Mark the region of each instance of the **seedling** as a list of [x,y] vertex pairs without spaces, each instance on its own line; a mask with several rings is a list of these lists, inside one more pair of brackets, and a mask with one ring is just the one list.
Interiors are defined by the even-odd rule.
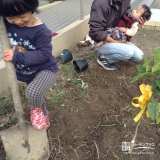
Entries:
[[160,95],[160,47],[157,47],[154,52],[154,56],[153,60],[145,58],[144,57],[144,62],[143,64],[139,64],[136,66],[138,71],[138,73],[132,80],[133,83],[141,78],[145,78],[144,77],[148,79],[148,80],[151,84],[151,88],[152,88],[151,92],[151,96],[146,105],[146,109],[145,109],[151,118],[151,119],[156,121],[156,124],[159,124],[160,122],[160,107],[159,103],[155,98],[156,95]]
[[149,58],[144,58],[143,63],[144,64],[138,64],[136,67],[138,71],[138,73],[132,80],[133,83],[141,78],[146,78],[149,82],[151,85],[140,84],[140,89],[142,93],[143,94],[139,97],[132,98],[138,100],[138,102],[136,105],[132,100],[132,105],[136,107],[140,107],[141,109],[141,110],[138,115],[134,118],[135,123],[136,122],[138,121],[136,128],[135,133],[131,142],[129,153],[133,153],[132,152],[137,134],[138,128],[140,124],[144,113],[146,112],[146,116],[149,118],[149,117],[153,120],[154,120],[156,124],[159,124],[160,122],[160,107],[159,102],[155,99],[156,95],[160,95],[160,47],[157,47],[154,52],[153,56],[153,60]]
[[64,94],[63,93],[58,87],[55,87],[56,94],[49,99],[50,101],[50,106],[53,107],[56,105],[58,105],[62,107],[66,106],[65,105],[62,101],[61,103],[61,98],[62,98]]

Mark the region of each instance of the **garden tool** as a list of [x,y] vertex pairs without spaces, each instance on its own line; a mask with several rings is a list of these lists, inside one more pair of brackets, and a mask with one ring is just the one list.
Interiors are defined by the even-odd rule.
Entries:
[[[24,116],[21,99],[16,76],[14,66],[12,62],[6,62],[6,65],[9,82],[15,109],[17,120],[18,118],[18,125],[12,127],[6,130],[1,131],[0,133],[1,137],[4,147],[6,153],[6,157],[11,160],[48,160],[49,156],[49,147],[48,140],[46,132],[46,129],[36,130],[32,127],[30,123],[26,122]],[[6,28],[4,23],[4,19],[0,16],[0,37],[3,51],[11,48],[7,34]]]

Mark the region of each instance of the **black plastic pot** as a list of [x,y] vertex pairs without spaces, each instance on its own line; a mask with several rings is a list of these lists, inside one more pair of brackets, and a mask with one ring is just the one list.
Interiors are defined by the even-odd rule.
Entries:
[[83,59],[84,60],[79,60],[73,61],[73,63],[74,69],[77,70],[75,71],[79,73],[87,69],[88,68],[88,64],[87,60]]

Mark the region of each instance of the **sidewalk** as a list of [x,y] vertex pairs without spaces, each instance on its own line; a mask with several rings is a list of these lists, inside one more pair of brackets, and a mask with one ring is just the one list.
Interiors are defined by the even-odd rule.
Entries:
[[[52,32],[55,32],[78,20],[80,20],[80,0],[66,0],[44,11],[37,15],[47,26]],[[84,16],[90,14],[90,10],[93,0],[84,0]]]

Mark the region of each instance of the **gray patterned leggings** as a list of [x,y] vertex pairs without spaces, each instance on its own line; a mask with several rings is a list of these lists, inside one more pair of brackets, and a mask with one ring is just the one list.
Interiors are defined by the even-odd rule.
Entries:
[[26,90],[25,94],[27,99],[28,99],[30,107],[37,108],[37,107],[41,107],[42,110],[45,116],[47,114],[46,103],[44,95],[46,90],[50,87],[51,87],[52,84],[55,83],[55,82],[57,78],[57,73],[45,70],[44,70],[40,72],[36,75],[36,76],[28,85],[26,89]]

